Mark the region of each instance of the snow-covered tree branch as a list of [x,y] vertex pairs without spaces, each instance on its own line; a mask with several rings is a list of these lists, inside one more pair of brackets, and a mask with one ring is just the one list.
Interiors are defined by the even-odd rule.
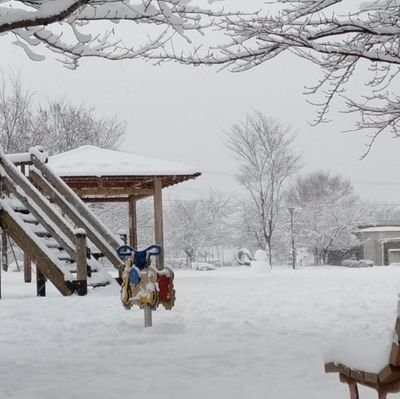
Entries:
[[83,104],[76,106],[66,99],[50,100],[46,103],[38,106],[35,94],[26,89],[19,75],[11,75],[7,76],[1,75],[0,80],[0,144],[6,152],[21,152],[26,151],[34,145],[41,145],[51,154],[67,151],[83,145],[94,145],[104,148],[115,149],[119,144],[126,133],[126,123],[118,120],[115,116],[111,118],[101,118],[97,116],[94,108]]
[[[190,43],[192,40],[190,32],[202,33],[211,29],[225,17],[237,14],[225,12],[221,7],[210,5],[204,9],[192,4],[192,0],[34,0],[0,0],[0,35],[13,34],[16,39],[15,44],[23,48],[29,57],[34,60],[43,60],[43,46],[56,53],[64,56],[63,61],[68,68],[76,68],[81,57],[99,57],[114,60],[141,57],[176,37]],[[153,29],[152,36],[147,31],[143,32],[136,29],[152,25],[158,29]],[[128,29],[119,29],[118,24],[123,25],[128,23]]]
[[[363,130],[369,134],[369,140],[365,153],[369,152],[374,141],[382,132],[390,133],[396,137],[400,137],[400,98],[396,90],[400,69],[400,3],[396,0],[373,0],[369,1],[337,0],[282,0],[266,3],[263,10],[255,15],[238,18],[226,18],[217,25],[230,39],[226,44],[209,52],[206,56],[195,53],[188,58],[170,51],[160,57],[164,59],[174,59],[184,63],[218,65],[238,72],[250,69],[279,56],[284,53],[291,53],[303,58],[320,67],[323,72],[322,78],[305,91],[311,95],[311,102],[319,107],[314,123],[326,122],[332,101],[337,97],[343,97],[345,102],[344,111],[358,114],[356,126],[348,130]],[[357,87],[351,86],[352,81],[357,82]]]

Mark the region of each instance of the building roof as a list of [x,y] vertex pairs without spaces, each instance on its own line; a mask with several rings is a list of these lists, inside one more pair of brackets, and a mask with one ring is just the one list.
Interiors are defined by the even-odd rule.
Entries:
[[131,153],[105,149],[90,145],[86,145],[75,149],[49,157],[48,163],[55,173],[61,177],[84,176],[100,177],[105,176],[157,176],[188,175],[199,174],[199,170],[193,167],[173,162],[164,161],[152,158],[139,156]]
[[201,173],[196,168],[182,164],[145,157],[126,152],[104,149],[93,146],[86,145],[76,149],[49,157],[48,163],[51,169],[65,181],[82,199],[88,202],[114,202],[125,201],[130,197],[138,199],[154,195],[154,185],[155,178],[159,178],[162,189],[178,183],[198,177]]

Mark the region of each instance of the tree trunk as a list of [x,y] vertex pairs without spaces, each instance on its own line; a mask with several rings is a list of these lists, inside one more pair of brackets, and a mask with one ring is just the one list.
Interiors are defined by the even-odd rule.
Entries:
[[184,253],[186,254],[186,268],[190,269],[191,267],[191,258],[189,254],[188,253]]
[[322,252],[322,261],[325,266],[327,263],[328,251],[327,249],[323,249]]
[[266,240],[266,249],[268,252],[268,257],[269,267],[272,268],[272,255],[271,244],[271,240],[272,239],[268,238]]

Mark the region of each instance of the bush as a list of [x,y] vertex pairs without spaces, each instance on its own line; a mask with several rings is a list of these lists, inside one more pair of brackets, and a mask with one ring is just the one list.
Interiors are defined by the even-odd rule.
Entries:
[[365,259],[355,260],[350,259],[346,259],[342,261],[342,266],[355,268],[366,267],[372,267],[374,264],[374,262],[370,260]]

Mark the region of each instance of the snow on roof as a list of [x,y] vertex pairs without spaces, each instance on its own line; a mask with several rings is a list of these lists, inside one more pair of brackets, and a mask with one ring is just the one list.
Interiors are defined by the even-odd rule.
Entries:
[[69,151],[49,157],[48,163],[52,170],[60,176],[159,176],[182,175],[191,175],[199,173],[199,170],[193,167],[177,163],[139,156],[134,154],[125,152],[105,149],[90,145],[86,145]]
[[359,232],[399,232],[400,230],[400,226],[377,226],[373,227],[363,228],[359,229]]

